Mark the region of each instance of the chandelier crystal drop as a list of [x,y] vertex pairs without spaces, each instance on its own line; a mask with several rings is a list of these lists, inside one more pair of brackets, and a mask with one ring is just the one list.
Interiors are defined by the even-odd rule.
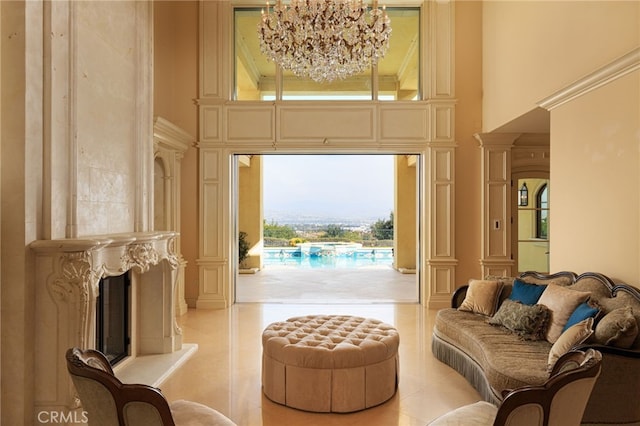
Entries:
[[391,32],[390,20],[384,7],[379,9],[376,1],[370,9],[362,0],[292,0],[289,6],[283,4],[282,0],[278,0],[271,10],[268,1],[266,11],[262,10],[262,18],[258,28],[261,50],[268,58],[284,69],[292,71],[297,77],[308,77],[317,82],[329,82],[363,72],[383,58],[389,46],[389,39]]

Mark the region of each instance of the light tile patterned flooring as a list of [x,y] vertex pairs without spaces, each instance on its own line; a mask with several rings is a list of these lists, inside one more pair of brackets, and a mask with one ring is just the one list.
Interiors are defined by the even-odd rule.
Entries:
[[[332,296],[303,293],[299,300],[317,297],[312,304],[285,302],[281,300],[277,303],[237,303],[224,310],[190,310],[178,319],[186,342],[199,344],[198,351],[169,377],[160,387],[168,400],[185,399],[197,401],[215,408],[229,417],[240,426],[324,425],[367,426],[424,425],[436,417],[454,408],[479,400],[479,395],[459,374],[433,357],[429,346],[435,311],[428,310],[416,303],[368,303],[362,300],[356,304],[345,303],[346,297],[339,303],[331,303]],[[398,391],[392,399],[379,406],[350,414],[312,413],[289,408],[269,401],[261,392],[261,333],[268,324],[295,316],[309,314],[347,314],[376,318],[395,326],[400,334],[400,374]],[[370,284],[381,271],[370,271],[352,282]],[[348,286],[350,282],[343,282],[342,286]],[[416,276],[409,276],[414,283]]]

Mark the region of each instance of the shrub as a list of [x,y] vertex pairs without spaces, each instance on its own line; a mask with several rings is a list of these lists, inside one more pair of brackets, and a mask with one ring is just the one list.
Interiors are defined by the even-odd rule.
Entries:
[[241,266],[248,256],[249,249],[250,247],[249,243],[246,239],[247,234],[246,233],[241,231],[239,234],[238,246],[239,250],[238,257],[239,255],[239,263]]
[[306,239],[298,237],[296,237],[289,240],[289,245],[294,247],[301,243],[303,243],[307,241]]

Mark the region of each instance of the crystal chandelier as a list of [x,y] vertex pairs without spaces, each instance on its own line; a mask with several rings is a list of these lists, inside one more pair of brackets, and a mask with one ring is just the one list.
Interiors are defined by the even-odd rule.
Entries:
[[361,0],[292,0],[290,6],[282,5],[282,0],[278,0],[271,10],[267,1],[267,10],[262,12],[262,18],[258,28],[261,51],[271,60],[286,70],[291,70],[297,77],[308,77],[317,82],[329,82],[363,72],[383,58],[388,48],[391,26],[385,8],[379,9],[375,0],[371,9]]

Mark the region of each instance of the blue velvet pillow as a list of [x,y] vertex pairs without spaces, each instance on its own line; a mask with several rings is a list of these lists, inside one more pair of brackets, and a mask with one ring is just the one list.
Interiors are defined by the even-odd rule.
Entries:
[[530,284],[525,282],[518,279],[515,279],[513,283],[512,290],[509,299],[520,302],[526,305],[533,305],[537,303],[542,294],[546,288],[546,285]]
[[580,304],[569,317],[566,324],[563,329],[563,332],[573,325],[578,323],[586,319],[591,317],[595,317],[599,312],[599,308],[591,306],[588,301]]

